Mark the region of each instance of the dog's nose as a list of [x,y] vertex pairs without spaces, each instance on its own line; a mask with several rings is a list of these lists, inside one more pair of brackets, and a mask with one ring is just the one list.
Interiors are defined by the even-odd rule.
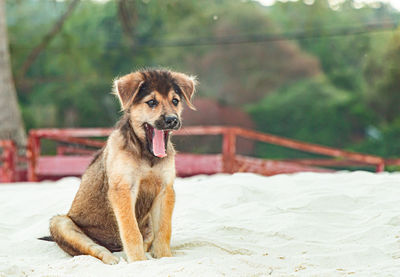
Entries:
[[176,127],[179,123],[178,117],[174,115],[168,115],[170,116],[165,116],[165,123],[167,127],[168,128],[172,129]]

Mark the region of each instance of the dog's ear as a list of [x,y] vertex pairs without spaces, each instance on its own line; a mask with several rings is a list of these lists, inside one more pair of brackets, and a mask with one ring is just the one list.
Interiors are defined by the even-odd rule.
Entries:
[[192,76],[189,76],[185,74],[176,72],[171,72],[172,76],[175,80],[177,84],[180,88],[182,91],[184,97],[189,108],[193,109],[191,110],[196,110],[196,109],[191,102],[191,99],[195,91],[195,86],[196,88],[197,82],[196,77]]
[[134,72],[117,79],[114,82],[114,86],[113,93],[117,95],[120,101],[121,107],[123,111],[128,108],[134,100],[140,89],[140,86],[144,83],[142,75],[138,72]]

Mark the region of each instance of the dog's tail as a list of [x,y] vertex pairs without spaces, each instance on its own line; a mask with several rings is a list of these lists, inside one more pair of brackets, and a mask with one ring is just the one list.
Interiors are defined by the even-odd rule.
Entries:
[[54,240],[52,236],[45,236],[37,239],[47,241],[54,242]]

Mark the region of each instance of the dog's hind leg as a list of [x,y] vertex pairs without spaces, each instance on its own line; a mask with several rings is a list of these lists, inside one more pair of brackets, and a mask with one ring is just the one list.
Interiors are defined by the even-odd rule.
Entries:
[[104,247],[97,244],[84,233],[67,215],[59,215],[53,217],[50,221],[50,232],[54,240],[64,251],[73,256],[80,255],[90,255],[97,258],[101,260],[107,264],[115,264],[119,262],[119,258],[113,255],[109,250]]

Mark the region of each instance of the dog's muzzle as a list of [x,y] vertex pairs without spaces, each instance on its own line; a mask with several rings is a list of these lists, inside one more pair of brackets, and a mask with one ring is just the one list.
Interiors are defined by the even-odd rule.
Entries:
[[155,123],[155,127],[160,130],[168,130],[172,131],[173,130],[177,130],[181,127],[181,123],[179,118],[175,115],[162,115]]
[[166,125],[167,129],[171,129],[173,130],[178,127],[179,128],[180,123],[178,117],[174,115],[170,116],[165,116],[165,127]]

